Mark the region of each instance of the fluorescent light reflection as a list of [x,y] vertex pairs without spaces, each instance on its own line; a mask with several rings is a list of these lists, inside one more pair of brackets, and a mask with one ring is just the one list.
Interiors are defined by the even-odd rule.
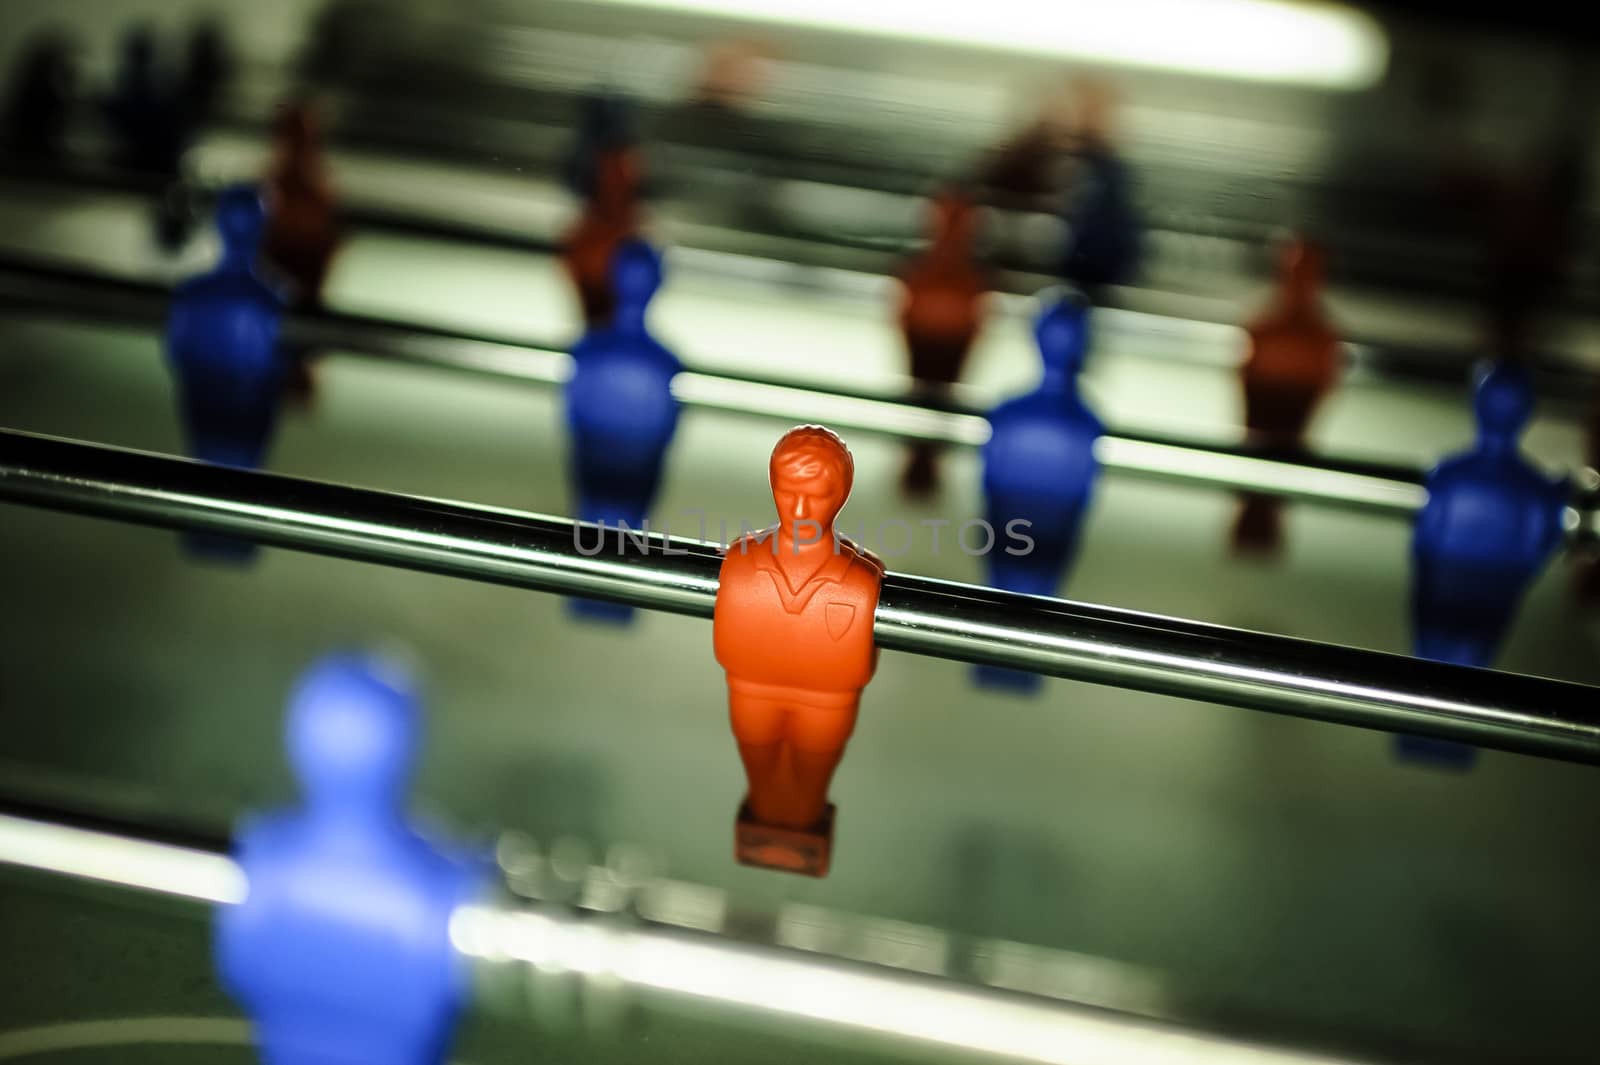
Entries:
[[909,438],[981,446],[991,435],[987,419],[976,415],[948,413],[915,407],[896,401],[813,392],[803,386],[787,386],[735,380],[691,372],[681,372],[673,378],[672,392],[679,400],[690,405],[824,423],[836,428],[850,428],[888,433]]
[[1085,60],[1231,79],[1347,90],[1371,87],[1387,68],[1388,44],[1382,29],[1364,13],[1337,4],[1285,2],[1281,0],[1119,0],[1115,3],[1068,0],[1042,5],[1033,0],[987,0],[983,3],[928,3],[918,0],[732,0],[604,0],[611,4],[874,36],[898,40],[994,49],[1052,58]]
[[243,901],[247,892],[247,880],[237,864],[227,857],[174,846],[121,837],[110,834],[0,815],[0,862],[55,873],[188,898],[212,904],[231,904]]
[[1095,441],[1095,457],[1108,468],[1142,475],[1284,496],[1298,499],[1336,503],[1401,514],[1417,511],[1426,503],[1427,491],[1422,485],[1371,475],[1316,467],[1292,462],[1103,435]]
[[1028,1061],[1066,1065],[1224,1062],[1249,1065],[1334,1060],[1231,1041],[1107,1011],[1042,1002],[885,971],[823,964],[801,953],[757,949],[714,941],[696,942],[677,935],[534,913],[505,913],[482,907],[464,907],[453,916],[450,935],[458,950],[471,957],[526,963],[545,973],[565,972],[618,978],[627,984],[905,1038]]

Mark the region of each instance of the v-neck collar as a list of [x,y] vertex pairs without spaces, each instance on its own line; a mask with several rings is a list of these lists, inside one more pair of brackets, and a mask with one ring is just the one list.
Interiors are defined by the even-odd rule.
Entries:
[[755,561],[756,567],[771,577],[785,610],[790,613],[798,613],[804,610],[810,600],[824,584],[841,582],[850,565],[851,557],[836,541],[831,557],[796,590],[792,590],[775,554],[765,550],[758,552]]

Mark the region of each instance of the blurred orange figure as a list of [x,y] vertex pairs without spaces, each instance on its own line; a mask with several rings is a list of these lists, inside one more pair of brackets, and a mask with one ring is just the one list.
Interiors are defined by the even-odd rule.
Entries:
[[269,217],[263,252],[271,265],[293,285],[293,302],[299,306],[320,306],[329,268],[341,240],[332,187],[327,175],[322,149],[320,123],[312,103],[298,100],[285,108],[275,129],[273,157],[264,182]]
[[[295,101],[284,109],[275,128],[272,160],[266,175],[264,193],[267,203],[267,226],[262,253],[269,266],[290,285],[290,304],[297,307],[319,307],[322,302],[324,285],[341,238],[332,189],[324,164],[319,121],[314,106],[308,101]],[[288,395],[299,404],[307,407],[314,399],[316,386],[311,352],[302,348],[289,351]]]
[[563,263],[577,291],[586,325],[590,328],[606,324],[613,313],[614,299],[610,284],[612,259],[618,246],[638,232],[639,224],[636,197],[639,178],[637,153],[631,147],[604,151],[598,160],[594,192],[581,217],[564,239]]
[[1035,115],[1023,128],[1000,143],[979,163],[977,180],[992,203],[1015,208],[1046,209],[1063,190],[1062,164],[1078,143],[1081,95],[1077,82],[1062,79],[1045,92]]
[[734,109],[744,106],[757,98],[765,88],[769,77],[769,64],[773,49],[763,40],[741,37],[729,37],[711,41],[703,51],[704,60],[694,95],[698,102]]
[[986,198],[993,204],[1017,209],[1056,212],[1082,177],[1071,163],[1074,156],[1115,154],[1115,121],[1119,98],[1113,86],[1102,78],[1078,75],[1060,79],[1044,92],[1036,114],[1026,126],[990,151],[978,165],[976,179]]
[[714,653],[727,673],[732,726],[749,785],[736,825],[736,857],[743,863],[819,876],[827,874],[831,851],[835,807],[826,801],[829,784],[855,725],[861,692],[875,671],[874,621],[884,570],[877,557],[834,534],[834,520],[850,494],[854,463],[842,440],[826,428],[808,426],[791,429],[777,444],[770,461],[770,481],[781,523],[775,527],[740,538],[726,550],[714,614]]
[[[903,293],[900,309],[900,322],[909,354],[911,374],[920,392],[935,403],[948,400],[949,387],[958,380],[968,353],[981,326],[989,281],[973,254],[979,209],[966,194],[946,189],[931,202],[932,245],[902,273]],[[937,487],[937,447],[933,442],[913,442],[901,487],[911,496],[929,496]]]
[[[1274,304],[1248,325],[1249,351],[1241,371],[1247,428],[1253,444],[1276,450],[1300,449],[1308,422],[1322,398],[1337,380],[1340,357],[1339,340],[1322,310],[1320,296],[1324,273],[1324,254],[1314,245],[1298,237],[1287,248],[1282,258],[1281,284]],[[1281,502],[1273,497],[1246,493],[1232,534],[1235,550],[1271,553],[1281,546]]]

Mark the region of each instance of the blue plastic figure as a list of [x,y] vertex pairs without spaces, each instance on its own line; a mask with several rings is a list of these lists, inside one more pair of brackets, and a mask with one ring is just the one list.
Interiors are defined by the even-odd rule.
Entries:
[[[586,334],[573,349],[574,373],[566,387],[567,418],[572,440],[571,465],[579,520],[615,527],[624,522],[635,531],[641,527],[660,483],[664,454],[674,434],[680,406],[671,391],[671,380],[682,367],[675,355],[649,335],[645,321],[647,307],[661,280],[661,256],[646,242],[635,239],[621,244],[613,257],[611,276],[617,305],[611,322]],[[632,618],[632,608],[585,600],[572,603],[579,616],[624,623]]]
[[[1518,439],[1533,410],[1533,388],[1526,369],[1503,363],[1481,373],[1476,390],[1477,441],[1471,450],[1443,461],[1427,477],[1428,500],[1418,518],[1413,539],[1414,580],[1411,599],[1417,656],[1474,667],[1489,667],[1525,591],[1561,541],[1563,512],[1570,489],[1565,478],[1547,478],[1519,454]],[[1461,767],[1470,766],[1476,750],[1463,744],[1400,735],[1396,744],[1400,756]]]
[[[184,283],[176,291],[169,316],[167,340],[190,455],[214,464],[251,468],[261,465],[276,420],[287,367],[278,345],[282,310],[280,298],[258,275],[254,266],[265,223],[261,198],[251,186],[233,186],[221,193],[217,215],[223,243],[222,259],[212,271]],[[254,545],[215,537],[192,536],[186,542],[200,553],[234,559],[248,558]]]
[[128,30],[122,38],[113,94],[103,101],[104,115],[116,142],[118,163],[133,170],[162,177],[176,177],[189,134],[189,124],[183,102],[169,79],[163,78],[157,64],[155,33],[149,26],[139,25]]
[[448,929],[453,910],[478,898],[488,866],[446,854],[416,832],[404,816],[405,790],[420,734],[417,700],[393,667],[355,656],[339,655],[322,660],[303,678],[292,699],[287,724],[287,750],[303,796],[302,805],[244,826],[235,853],[249,884],[245,901],[221,908],[217,917],[216,959],[223,984],[252,1017],[263,1061],[273,1065],[430,1065],[444,1061],[453,1024],[468,991],[468,973],[452,946]]
[[154,203],[152,221],[155,238],[162,248],[174,252],[188,240],[195,224],[194,191],[181,175],[182,159],[201,117],[188,93],[207,91],[200,86],[182,82],[158,64],[155,34],[148,25],[137,25],[127,31],[122,39],[114,89],[102,102],[102,111],[114,143],[116,163],[134,172],[163,179],[164,185]]
[[220,22],[209,15],[192,26],[188,41],[182,85],[182,99],[190,128],[196,128],[213,118],[221,94],[233,72],[234,64]]
[[[1070,296],[1048,302],[1036,321],[1035,331],[1044,369],[1043,381],[1032,393],[1004,402],[989,416],[993,435],[983,449],[984,487],[995,540],[987,555],[990,584],[999,589],[1033,595],[1053,596],[1075,554],[1079,532],[1099,468],[1093,448],[1104,427],[1079,394],[1077,385],[1087,349],[1088,306]],[[1042,680],[1034,674],[980,665],[973,673],[978,684],[1029,692],[1037,690]]]
[[596,190],[599,158],[602,154],[629,146],[635,141],[633,106],[631,100],[607,88],[598,88],[581,97],[575,141],[564,166],[564,175],[567,186],[574,196],[583,201],[591,200]]
[[1104,286],[1127,283],[1137,270],[1141,248],[1141,224],[1132,195],[1132,182],[1126,166],[1109,147],[1094,144],[1080,155],[1081,175],[1074,199],[1065,215],[1070,231],[1060,270],[1064,279],[1079,288],[1094,302]]
[[53,31],[47,31],[30,41],[14,64],[14,75],[0,117],[0,145],[7,165],[60,159],[73,109],[77,77],[73,45],[67,38]]

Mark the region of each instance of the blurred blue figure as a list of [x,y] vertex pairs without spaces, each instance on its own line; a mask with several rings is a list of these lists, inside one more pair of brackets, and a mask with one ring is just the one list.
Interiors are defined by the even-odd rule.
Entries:
[[220,22],[213,16],[207,16],[192,26],[188,39],[181,95],[190,129],[198,127],[212,118],[223,90],[233,73],[234,63]]
[[[990,416],[992,435],[982,452],[987,516],[996,538],[987,557],[989,583],[997,589],[1053,597],[1075,554],[1079,532],[1099,468],[1093,448],[1104,427],[1079,394],[1078,379],[1087,349],[1088,306],[1071,296],[1048,302],[1036,321],[1035,331],[1044,371],[1040,385],[1031,393],[1002,403]],[[1035,674],[979,665],[973,679],[982,686],[1030,692],[1038,690],[1042,679]],[[1031,538],[1031,549],[1017,537]]]
[[73,45],[69,39],[54,31],[47,31],[28,43],[13,65],[13,74],[0,119],[0,148],[6,149],[3,156],[8,166],[43,160],[59,160],[63,154],[65,137],[72,114],[77,77]]
[[103,113],[115,142],[118,163],[139,172],[165,177],[176,177],[189,132],[187,112],[172,80],[163,78],[158,68],[154,32],[148,25],[135,25],[122,36],[113,92],[102,103]]
[[114,144],[116,163],[133,171],[164,180],[155,202],[152,221],[157,242],[168,251],[175,250],[188,240],[196,221],[195,192],[182,177],[182,158],[202,117],[189,93],[204,90],[161,69],[157,61],[156,38],[149,25],[135,25],[122,38],[113,92],[101,102],[102,110]]
[[1064,216],[1070,231],[1060,270],[1063,278],[1083,291],[1095,303],[1105,286],[1129,283],[1137,270],[1141,248],[1141,222],[1133,199],[1131,176],[1125,164],[1108,146],[1092,145],[1078,155],[1081,171],[1073,199]]
[[[665,452],[675,432],[680,406],[671,391],[671,380],[683,368],[674,354],[649,335],[645,320],[648,304],[661,283],[661,257],[647,242],[635,239],[619,245],[610,270],[617,307],[610,323],[587,333],[573,349],[574,373],[566,387],[567,420],[572,441],[571,468],[579,520],[614,527],[626,523],[632,530],[641,528],[659,487]],[[579,616],[624,623],[632,619],[632,608],[580,599],[571,604]]]
[[[1412,611],[1417,656],[1478,668],[1490,666],[1523,594],[1563,538],[1562,517],[1569,491],[1565,478],[1547,478],[1519,454],[1518,439],[1533,410],[1533,388],[1525,368],[1502,363],[1482,372],[1474,395],[1478,437],[1471,451],[1443,460],[1426,478],[1428,499],[1416,522],[1413,543]],[[1464,744],[1399,735],[1396,748],[1401,757],[1463,768],[1473,763],[1476,749]]]
[[[176,290],[168,321],[167,344],[190,456],[214,464],[254,469],[261,464],[275,424],[287,368],[278,346],[282,311],[279,296],[256,274],[255,263],[264,227],[264,209],[258,193],[250,186],[233,186],[221,193],[216,214],[223,244],[222,258],[212,271],[184,283]],[[196,534],[185,539],[190,548],[205,555],[238,560],[248,559],[255,549],[251,543]]]
[[239,833],[234,854],[249,883],[244,901],[221,907],[216,922],[216,959],[222,983],[252,1017],[262,1059],[270,1065],[432,1065],[443,1061],[452,1027],[468,989],[468,973],[452,946],[448,927],[454,909],[477,898],[487,867],[443,852],[416,832],[405,817],[406,786],[419,742],[420,724],[416,698],[392,667],[352,655],[323,659],[302,679],[291,701],[287,725],[287,751],[302,794],[301,806],[249,822]]
[[629,99],[608,89],[600,88],[585,94],[581,99],[575,141],[564,166],[564,174],[568,188],[578,200],[587,201],[595,194],[599,158],[602,154],[629,146],[634,142],[633,104]]

